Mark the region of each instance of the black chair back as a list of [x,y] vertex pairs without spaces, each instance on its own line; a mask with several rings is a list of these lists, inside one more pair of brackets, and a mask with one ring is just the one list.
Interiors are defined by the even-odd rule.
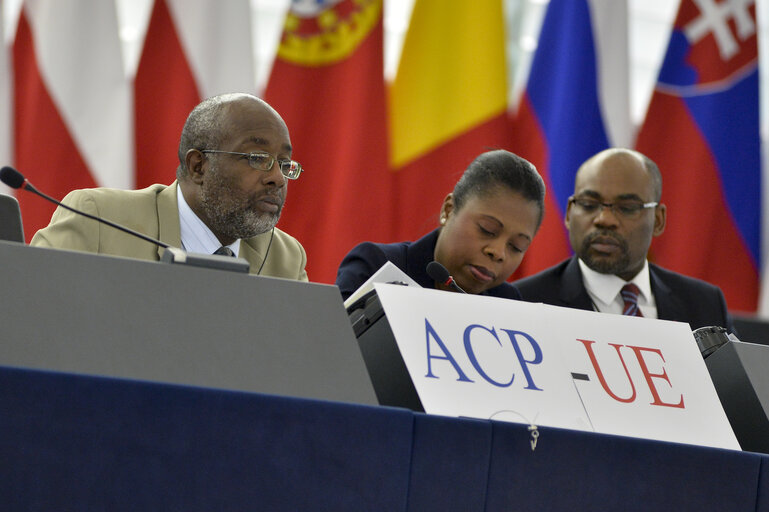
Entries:
[[21,214],[18,202],[15,197],[4,194],[0,194],[0,240],[19,242],[24,243],[24,235]]

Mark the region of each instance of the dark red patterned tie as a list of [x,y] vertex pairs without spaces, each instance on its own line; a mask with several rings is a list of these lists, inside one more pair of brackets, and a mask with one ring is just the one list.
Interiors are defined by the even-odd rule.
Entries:
[[638,296],[640,292],[639,287],[632,283],[624,285],[620,292],[623,299],[624,305],[622,314],[628,316],[634,316],[643,317],[643,316],[638,305]]

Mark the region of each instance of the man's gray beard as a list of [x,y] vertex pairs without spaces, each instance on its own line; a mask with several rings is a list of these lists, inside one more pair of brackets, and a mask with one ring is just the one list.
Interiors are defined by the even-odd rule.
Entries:
[[[220,204],[209,207],[208,214],[209,221],[217,229],[211,229],[234,239],[247,239],[266,232],[270,230],[277,224],[280,214],[279,212],[274,214],[268,213],[260,213],[250,210],[228,210],[225,205]],[[204,200],[203,207],[208,208]]]
[[214,179],[209,182],[210,186],[201,188],[201,206],[206,215],[212,231],[234,239],[246,239],[270,231],[277,223],[280,216],[280,210],[275,213],[264,212],[260,214],[248,200],[242,201],[237,198],[238,193],[222,179],[215,169]]

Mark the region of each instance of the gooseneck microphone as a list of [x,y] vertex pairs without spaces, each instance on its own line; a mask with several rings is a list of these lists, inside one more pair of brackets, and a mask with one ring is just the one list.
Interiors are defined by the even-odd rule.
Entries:
[[108,220],[87,213],[66,205],[55,199],[37,190],[20,172],[9,166],[4,166],[0,171],[0,181],[10,187],[16,189],[22,189],[32,192],[57,205],[68,210],[114,228],[165,249],[161,259],[163,262],[182,264],[193,266],[248,273],[250,268],[248,261],[242,258],[235,258],[227,256],[188,253],[182,249],[173,247],[163,242]]
[[105,224],[124,232],[140,238],[148,242],[167,249],[171,247],[170,245],[110,221],[73,208],[64,204],[50,196],[39,191],[17,170],[9,166],[4,166],[0,171],[0,181],[12,188],[17,189],[22,188],[38,195],[51,202],[68,210]]
[[453,277],[449,273],[445,266],[436,261],[431,261],[426,267],[426,271],[429,277],[435,281],[449,287],[455,291],[462,293],[467,293],[458,285],[457,285]]

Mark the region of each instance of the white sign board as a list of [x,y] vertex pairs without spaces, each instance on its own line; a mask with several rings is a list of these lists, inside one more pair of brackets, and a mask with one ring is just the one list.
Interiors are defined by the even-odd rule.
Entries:
[[686,323],[605,314],[497,298],[381,284],[374,285],[426,413],[494,419],[733,449],[739,448],[690,329]]

